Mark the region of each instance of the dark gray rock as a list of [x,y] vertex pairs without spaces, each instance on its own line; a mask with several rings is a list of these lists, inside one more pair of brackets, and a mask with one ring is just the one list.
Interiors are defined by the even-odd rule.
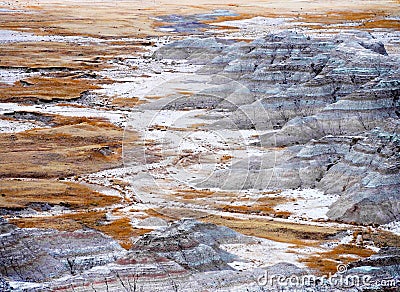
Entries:
[[21,229],[17,228],[8,233],[4,234],[0,237],[0,274],[15,281],[38,282],[46,281],[66,275],[78,273],[91,268],[95,266],[102,265],[115,260],[126,252],[112,239],[98,232],[94,231],[59,232],[54,230],[32,229]]
[[0,291],[4,292],[8,292],[11,291],[11,288],[7,280],[2,277],[1,275],[0,278]]
[[239,243],[252,242],[253,240],[226,227],[203,223],[190,219],[184,219],[174,223],[169,227],[159,230],[154,231],[141,237],[133,246],[131,250],[142,251],[149,251],[170,259],[185,267],[198,271],[203,271],[227,269],[231,269],[226,263],[233,261],[236,257],[226,252],[219,248],[219,244],[230,243]]
[[181,52],[192,46],[198,50],[207,46],[206,53],[212,50],[211,61],[204,61],[204,65],[198,74],[204,74],[224,76],[247,88],[249,95],[238,94],[232,103],[230,99],[230,82],[212,89],[212,95],[200,95],[191,99],[182,100],[182,105],[174,104],[171,108],[205,108],[209,109],[224,108],[232,111],[212,125],[209,129],[253,129],[262,131],[269,130],[260,136],[260,146],[266,148],[279,146],[288,147],[283,151],[266,150],[263,159],[249,157],[225,170],[218,170],[207,180],[200,183],[199,187],[220,187],[224,189],[302,188],[315,186],[329,194],[339,194],[341,198],[332,205],[328,214],[334,220],[367,224],[376,223],[380,224],[399,219],[399,149],[397,144],[400,112],[400,62],[396,56],[388,56],[383,44],[366,32],[348,30],[331,38],[318,39],[291,32],[284,32],[258,39],[250,43],[222,44],[220,40],[202,39],[186,39],[158,52],[156,57],[168,56],[173,52]]

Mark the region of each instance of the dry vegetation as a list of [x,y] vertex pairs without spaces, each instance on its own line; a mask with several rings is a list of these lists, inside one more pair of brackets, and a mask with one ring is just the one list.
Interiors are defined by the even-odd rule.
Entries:
[[[369,228],[363,228],[361,229],[357,228],[353,233],[353,240],[348,244],[340,244],[333,249],[322,252],[320,252],[307,256],[301,260],[304,263],[310,268],[322,274],[328,275],[329,273],[334,274],[337,270],[337,266],[340,264],[347,264],[363,258],[368,257],[375,253],[372,249],[368,248],[368,245],[373,245],[379,247],[384,247],[391,246],[400,247],[400,237],[390,232],[379,230],[373,230]],[[360,236],[361,240],[357,240]]]
[[230,155],[223,155],[222,157],[221,155],[220,162],[223,163],[230,161],[233,157],[234,159],[234,156]]
[[[31,68],[37,69],[41,68],[48,69],[88,70],[100,70],[108,67],[107,61],[115,58],[119,56],[133,55],[142,50],[138,48],[137,43],[127,43],[123,45],[114,45],[108,43],[84,45],[74,43],[60,42],[31,42],[27,43],[19,42],[18,43],[0,44],[0,67]],[[0,12],[0,20],[3,16]]]
[[237,205],[233,206],[231,205],[227,205],[222,208],[223,211],[237,213],[251,214],[266,215],[270,215],[278,217],[285,218],[289,217],[291,214],[290,212],[278,211],[274,209],[277,205],[285,203],[292,200],[288,198],[282,197],[264,197],[259,199],[254,203],[247,205]]
[[48,77],[30,77],[11,86],[0,86],[0,101],[14,101],[41,100],[47,101],[56,100],[69,100],[79,98],[82,92],[99,88],[96,81],[85,79],[76,79],[69,77],[60,78]]
[[53,127],[54,128],[35,129],[19,133],[8,133],[0,134],[0,161],[2,161],[2,166],[0,170],[0,177],[6,178],[19,177],[42,178],[50,178],[70,176],[93,172],[109,168],[115,167],[121,164],[121,157],[123,130],[109,123],[97,119],[77,118],[63,118],[69,120],[69,124]]
[[225,197],[228,198],[237,198],[237,194],[228,192],[220,191],[217,192],[215,191],[204,189],[205,190],[187,189],[181,189],[176,191],[173,195],[182,199],[187,200],[201,198]]
[[96,207],[103,207],[118,203],[122,200],[118,197],[104,195],[80,184],[69,182],[63,182],[55,180],[4,180],[0,180],[0,208],[15,209],[28,207],[35,203],[40,204],[48,203],[50,205],[62,205],[74,209],[88,209]]
[[131,237],[139,236],[151,231],[152,230],[132,228],[129,218],[123,218],[110,222],[106,221],[106,211],[89,211],[87,212],[83,212],[47,217],[39,217],[15,219],[11,219],[10,223],[16,224],[19,228],[51,228],[63,231],[73,231],[86,228],[95,229],[104,233],[116,239],[124,248],[128,249],[132,246]]
[[348,10],[343,10],[341,11],[330,11],[325,14],[308,14],[300,15],[300,20],[310,25],[313,29],[326,28],[327,25],[340,25],[340,28],[345,29],[366,29],[385,28],[397,30],[400,30],[400,23],[398,20],[394,20],[384,19],[391,14],[387,11],[381,10],[376,11]]
[[247,214],[268,215],[281,218],[286,218],[290,216],[291,212],[279,211],[274,209],[277,205],[286,203],[286,202],[295,200],[292,198],[288,198],[277,195],[281,192],[279,191],[275,191],[264,193],[265,196],[255,200],[245,197],[240,197],[239,193],[205,190],[188,190],[182,189],[177,191],[171,195],[174,199],[184,203],[201,205],[206,204],[218,210],[226,212],[235,213]]
[[318,253],[310,256],[302,260],[308,267],[322,274],[327,275],[330,273],[333,274],[337,272],[337,266],[340,264],[347,264],[361,258],[365,258],[370,256],[375,253],[370,249],[365,248],[351,244],[340,244],[332,250],[327,251]]
[[338,228],[313,226],[286,222],[274,221],[259,219],[254,219],[248,220],[230,217],[211,215],[201,219],[202,221],[226,226],[244,234],[268,239],[280,242],[303,245],[310,245],[312,242],[324,240],[340,231]]
[[[388,15],[396,15],[399,11],[398,3],[387,0],[375,0],[363,2],[361,6],[359,1],[347,1],[343,0],[332,2],[319,0],[315,1],[298,1],[292,0],[283,2],[276,0],[270,1],[265,0],[253,2],[242,0],[222,0],[213,4],[208,1],[199,0],[194,6],[191,0],[182,0],[178,2],[170,0],[144,1],[100,1],[82,1],[67,5],[62,1],[53,1],[43,0],[39,2],[28,3],[23,1],[13,3],[23,9],[29,9],[37,13],[0,13],[0,29],[22,30],[41,35],[73,35],[90,36],[104,38],[111,38],[132,37],[167,34],[157,30],[156,21],[148,18],[152,16],[174,14],[187,14],[206,13],[224,6],[240,15],[229,17],[221,17],[211,22],[216,22],[253,17],[256,10],[257,16],[274,17],[294,17],[309,23],[319,22],[323,24],[342,23],[354,20],[364,20],[369,21],[371,26],[378,27],[386,27],[387,23],[380,23],[381,17]],[[394,27],[399,24],[394,22]]]
[[152,216],[157,217],[163,219],[167,221],[172,221],[184,218],[202,218],[208,216],[208,213],[202,211],[185,208],[172,208],[164,207],[166,208],[161,208],[149,209],[145,211],[149,216]]
[[[305,247],[318,247],[323,243],[329,241],[329,238],[342,230],[338,228],[313,226],[282,222],[257,219],[245,220],[231,217],[213,216],[202,218],[202,221],[227,226],[239,232],[247,235],[260,237],[275,241],[292,244],[291,252],[297,253],[301,253],[301,249]],[[338,264],[346,264],[359,259],[371,256],[374,252],[370,249],[352,244],[344,245],[340,244],[331,250],[320,252],[305,256],[301,260],[310,268],[321,274],[336,273]]]
[[132,108],[139,105],[146,103],[144,100],[139,100],[139,98],[135,97],[131,98],[115,98],[113,99],[111,104],[119,108]]

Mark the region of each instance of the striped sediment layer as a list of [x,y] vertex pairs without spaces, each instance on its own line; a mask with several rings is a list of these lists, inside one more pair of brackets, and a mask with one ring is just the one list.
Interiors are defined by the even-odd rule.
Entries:
[[[233,43],[214,38],[198,39],[189,38],[163,47],[154,54],[154,58],[185,59],[192,63],[205,64],[196,74],[207,76],[216,86],[187,97],[176,98],[166,106],[170,109],[206,108],[211,114],[221,110],[227,111],[218,122],[211,125],[208,129],[254,129],[259,131],[259,145],[263,150],[263,155],[249,157],[233,165],[228,169],[216,171],[209,179],[198,185],[202,187],[220,187],[224,189],[277,189],[314,187],[324,190],[326,194],[338,194],[341,198],[330,207],[329,217],[335,220],[365,224],[386,223],[399,219],[399,157],[400,77],[399,56],[388,55],[383,44],[366,32],[351,31],[344,34],[317,38],[290,32],[284,32],[248,42]],[[153,108],[165,106],[154,102]]]

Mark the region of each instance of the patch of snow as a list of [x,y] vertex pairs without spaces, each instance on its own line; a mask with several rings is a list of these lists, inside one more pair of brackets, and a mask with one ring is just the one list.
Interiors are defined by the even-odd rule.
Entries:
[[326,213],[328,212],[329,206],[337,200],[340,197],[336,195],[325,195],[322,191],[314,189],[306,189],[302,190],[286,190],[281,193],[282,196],[296,199],[297,200],[275,206],[275,210],[280,211],[286,211],[292,213],[292,217],[297,217],[313,219],[327,219]]
[[[239,20],[226,21],[215,23],[211,23],[214,27],[218,27],[218,29],[212,30],[212,29],[207,32],[217,35],[222,38],[229,39],[236,38],[252,40],[259,38],[272,33],[279,33],[289,29],[292,31],[300,30],[294,23],[295,18],[277,18],[257,17],[252,18]],[[221,27],[239,28],[239,31],[232,31],[232,29],[221,29]]]
[[160,27],[159,30],[165,32],[175,32],[176,30],[177,29],[165,27]]
[[[154,96],[158,95],[165,96],[176,92],[176,88],[171,85],[175,85],[175,80],[184,80],[190,78],[191,74],[203,66],[188,64],[187,61],[165,60],[155,62],[147,59],[139,58],[126,59],[124,64],[113,64],[115,68],[102,70],[100,74],[111,79],[126,82],[124,83],[119,82],[106,85],[102,88],[94,91],[108,96],[131,97],[137,97],[141,99],[146,99],[146,96]],[[132,68],[138,68],[133,71]],[[183,84],[183,81],[177,84]]]
[[372,271],[380,270],[381,269],[380,267],[366,266],[362,266],[360,267],[356,267],[350,270],[353,271],[363,272],[370,273]]
[[138,223],[133,224],[135,222],[131,222],[133,227],[138,228],[153,229],[157,229],[168,226],[168,223],[164,220],[160,218],[156,217],[150,217],[146,218],[137,222]]
[[101,41],[101,39],[94,38],[90,37],[72,36],[61,36],[57,35],[39,36],[31,33],[23,32],[8,30],[0,30],[0,43],[5,43],[28,42],[66,42],[83,43],[96,42],[96,43]]
[[381,250],[380,248],[373,245],[365,245],[364,247],[373,251],[376,253],[377,253]]
[[39,289],[43,288],[43,284],[39,283],[26,282],[14,281],[10,281],[9,284],[12,289],[18,291],[28,291],[32,290],[39,291]]
[[[0,8],[0,13],[20,13],[31,14],[35,13],[34,11],[30,11],[18,9],[14,9]],[[1,3],[0,4],[1,5],[3,5],[8,2],[3,2]]]
[[21,69],[0,69],[0,83],[4,83],[9,85],[13,85],[16,82],[23,79],[37,75],[41,74],[39,73],[26,73],[25,70]]
[[250,271],[254,269],[255,267],[254,263],[250,262],[238,261],[234,261],[230,263],[227,264],[231,267],[236,270],[241,271],[245,271],[249,270]]
[[172,110],[162,110],[158,111],[153,115],[151,120],[147,126],[150,127],[158,125],[170,127],[184,127],[193,122],[186,122],[187,119],[192,119],[206,111],[202,109],[197,110],[191,110],[187,111],[183,110],[182,111]]
[[332,249],[340,245],[350,244],[353,240],[354,238],[353,233],[351,230],[347,230],[346,233],[340,240],[330,241],[322,244],[321,247],[325,248]]
[[126,114],[122,111],[111,111],[99,110],[91,108],[79,108],[66,106],[46,105],[20,105],[16,103],[0,103],[0,114],[2,114],[17,111],[23,111],[43,113],[60,115],[74,117],[86,117],[103,118],[108,120],[112,123],[118,126],[122,126],[124,122],[124,117]]
[[287,252],[290,244],[277,242],[265,239],[255,238],[259,242],[254,244],[225,244],[219,245],[222,249],[239,257],[243,261],[236,261],[229,264],[232,267],[239,270],[251,270],[257,268],[270,266],[282,262],[288,262],[302,267],[305,265],[299,262],[299,256],[294,253]]
[[387,224],[383,225],[382,225],[378,228],[385,230],[386,230],[400,236],[400,221],[394,221]]
[[219,22],[217,23],[213,23],[210,25],[223,26],[227,26],[240,28],[251,29],[260,28],[268,26],[275,26],[282,25],[294,19],[292,18],[271,18],[263,17],[257,16],[259,17],[255,17],[248,19],[236,20]]
[[340,240],[340,244],[347,244],[351,243],[354,238],[353,234],[349,234],[351,235],[347,235]]
[[89,183],[80,181],[81,184],[86,186],[92,189],[105,195],[110,196],[123,197],[123,195],[119,190],[114,187],[108,186],[102,185],[104,184],[93,183]]
[[23,122],[7,120],[1,120],[0,118],[0,133],[16,133],[21,132],[35,128],[39,127],[38,126],[32,123],[28,122]]

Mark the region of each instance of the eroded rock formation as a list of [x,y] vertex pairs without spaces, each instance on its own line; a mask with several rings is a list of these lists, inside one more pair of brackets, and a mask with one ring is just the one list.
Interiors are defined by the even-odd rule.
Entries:
[[[155,53],[154,58],[185,59],[195,63],[206,64],[196,73],[210,75],[216,86],[189,97],[176,98],[170,102],[159,106],[166,109],[204,108],[216,111],[220,109],[228,110],[219,121],[211,125],[209,129],[254,129],[260,132],[259,144],[264,150],[262,157],[250,157],[226,170],[216,171],[211,178],[198,185],[202,187],[219,187],[233,190],[237,189],[266,188],[278,189],[315,187],[324,190],[326,194],[341,194],[340,199],[332,205],[328,215],[335,220],[365,224],[376,223],[380,224],[399,219],[399,117],[400,107],[399,98],[400,86],[398,57],[388,55],[382,43],[373,39],[369,34],[357,31],[352,31],[329,38],[313,38],[290,32],[273,35],[247,43],[243,42],[231,44],[224,40],[214,39],[188,39],[167,45]],[[280,152],[271,147],[281,147]],[[157,103],[153,103],[151,107],[158,107]]]

